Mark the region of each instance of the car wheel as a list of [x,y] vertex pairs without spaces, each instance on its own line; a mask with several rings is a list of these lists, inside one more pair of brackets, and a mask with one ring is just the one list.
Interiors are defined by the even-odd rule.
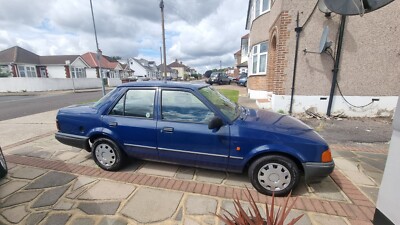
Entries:
[[1,147],[0,150],[0,178],[2,178],[6,175],[8,170],[4,155],[3,154],[1,150]]
[[221,79],[218,83],[220,85],[224,84],[223,83]]
[[112,140],[105,138],[100,138],[96,140],[95,141],[92,146],[92,152],[93,158],[96,164],[103,169],[109,171],[116,171],[120,169],[124,164],[127,158],[125,154]]
[[251,164],[248,173],[252,184],[260,193],[268,195],[272,195],[273,193],[277,196],[283,196],[287,195],[290,191],[298,185],[300,178],[300,172],[296,164],[291,160],[285,157],[276,155],[271,155],[269,156],[265,156],[258,159]]
[[231,81],[229,81],[228,84],[229,86],[231,83]]
[[246,87],[247,87],[247,81],[246,81],[243,86]]

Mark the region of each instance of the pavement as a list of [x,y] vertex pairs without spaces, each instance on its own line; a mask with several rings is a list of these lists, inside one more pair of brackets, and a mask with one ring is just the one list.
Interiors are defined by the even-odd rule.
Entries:
[[[272,204],[272,198],[256,192],[252,187],[245,174],[236,174],[137,160],[132,160],[126,168],[118,172],[107,172],[97,167],[88,152],[61,144],[54,139],[56,110],[0,122],[0,142],[9,167],[9,173],[5,179],[0,180],[0,224],[38,224],[43,225],[72,224],[77,225],[94,224],[182,224],[186,225],[205,224],[223,224],[214,214],[224,214],[224,210],[234,212],[233,200],[236,196],[247,208],[246,187],[250,191],[260,209],[265,212],[265,204]],[[297,224],[349,225],[370,224],[375,210],[376,198],[382,177],[387,154],[388,145],[384,143],[333,143],[331,147],[336,165],[335,171],[321,183],[313,184],[300,183],[293,193],[297,200],[291,213],[290,218],[303,214],[302,218]],[[239,102],[255,107],[255,103],[247,98],[244,91],[241,90]],[[276,204],[281,205],[285,199],[276,197]]]

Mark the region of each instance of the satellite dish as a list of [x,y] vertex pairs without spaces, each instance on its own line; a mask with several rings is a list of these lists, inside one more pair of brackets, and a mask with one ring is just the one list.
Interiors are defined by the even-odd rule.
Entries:
[[320,42],[318,53],[322,53],[326,51],[332,44],[332,41],[328,41],[329,29],[329,27],[327,26],[325,26],[321,37]]
[[328,9],[326,5],[325,4],[324,0],[319,0],[318,3],[318,9],[322,12],[326,14],[329,13],[333,12],[332,11]]
[[324,2],[327,8],[333,12],[343,15],[363,15],[363,14],[371,12],[380,8],[390,3],[395,0],[324,0]]

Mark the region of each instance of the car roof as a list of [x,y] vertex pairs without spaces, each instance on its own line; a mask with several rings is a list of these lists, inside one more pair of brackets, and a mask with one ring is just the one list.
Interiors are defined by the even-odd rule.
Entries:
[[160,87],[179,88],[183,88],[195,90],[210,85],[206,84],[196,83],[196,84],[184,82],[161,81],[160,81],[143,81],[139,82],[131,82],[120,85],[117,87]]

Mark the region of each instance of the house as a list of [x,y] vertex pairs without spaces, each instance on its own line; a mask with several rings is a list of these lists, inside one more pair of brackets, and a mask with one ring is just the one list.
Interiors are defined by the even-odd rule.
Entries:
[[[249,31],[248,42],[248,54],[241,54],[248,56],[248,92],[251,98],[256,99],[259,106],[277,111],[301,113],[310,108],[321,114],[328,113],[330,104],[332,114],[344,113],[349,116],[387,116],[393,113],[400,91],[399,85],[400,81],[399,50],[397,43],[400,35],[400,29],[396,29],[400,7],[400,2],[396,1],[376,11],[366,14],[362,17],[358,16],[347,17],[343,38],[343,43],[338,70],[338,80],[334,82],[332,73],[338,40],[339,27],[341,22],[340,17],[334,14],[326,15],[317,10],[317,1],[301,0],[297,1],[283,0],[249,0],[246,27]],[[319,50],[321,35],[326,25],[330,31],[327,39],[333,41],[332,46],[321,54],[311,53]],[[297,59],[296,59],[296,32],[299,32]],[[336,89],[332,99],[329,99],[332,87]],[[299,14],[299,26],[295,23]]]
[[190,68],[185,65],[181,62],[180,61],[179,63],[177,58],[174,62],[169,64],[168,67],[169,67],[178,71],[178,78],[181,79],[186,79],[189,75],[190,77]]
[[98,64],[97,58],[97,54],[92,52],[87,52],[81,56],[88,64],[91,68],[87,68],[86,72],[88,78],[100,78],[99,73],[99,69],[101,65],[102,74],[105,75],[102,77],[109,78],[121,78],[121,74],[123,70],[122,66],[118,60],[113,59],[110,57],[103,55],[101,55],[100,62],[100,66]]
[[154,61],[150,61],[140,58],[142,59],[129,58],[128,60],[128,64],[131,70],[135,71],[135,76],[142,77],[144,77],[152,79],[158,79],[160,76],[157,66]]
[[[178,71],[174,69],[170,68],[172,67],[167,66],[165,70],[166,73],[168,78],[175,79],[179,78],[178,77]],[[160,77],[164,77],[164,70],[165,64],[159,64],[161,65],[157,66],[160,76]]]
[[[69,68],[71,68],[72,76],[75,78],[85,78],[86,76],[85,70],[89,65],[78,55],[63,55],[41,56],[20,47],[15,46],[0,52],[0,67],[3,72],[2,74],[6,74],[13,77],[30,77],[53,78],[69,78],[70,76]],[[71,65],[66,65],[68,60]]]

